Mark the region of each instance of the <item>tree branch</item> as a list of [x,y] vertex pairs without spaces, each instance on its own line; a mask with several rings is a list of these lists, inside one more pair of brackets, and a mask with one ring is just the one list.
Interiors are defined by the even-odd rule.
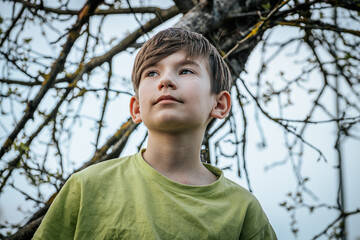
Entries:
[[90,17],[102,0],[93,0],[95,1],[88,0],[88,1],[80,12],[77,21],[69,32],[67,41],[64,45],[59,57],[53,64],[51,69],[49,73],[46,77],[44,82],[41,88],[33,100],[29,102],[27,107],[24,111],[25,113],[14,129],[8,137],[3,145],[0,150],[0,159],[10,148],[16,138],[18,134],[25,126],[28,121],[33,118],[34,112],[37,108],[47,92],[51,87],[54,83],[58,74],[63,70],[66,59],[73,45],[79,36],[80,31],[83,25],[88,21]]
[[13,28],[14,28],[18,20],[19,20],[23,13],[25,9],[25,7],[22,7],[16,18],[14,19],[11,25],[7,31],[5,32],[4,36],[1,40],[0,44],[0,48],[1,48],[4,42],[5,42]]
[[[126,14],[130,14],[134,12],[137,13],[149,13],[156,14],[161,11],[164,10],[158,7],[136,7],[131,9],[129,8],[117,8],[119,9],[111,8],[105,10],[103,9],[96,9],[92,15],[102,16],[111,15]],[[16,2],[21,3],[24,7],[29,8],[36,10],[41,10],[46,12],[47,13],[52,13],[60,15],[67,15],[74,16],[79,14],[81,10],[60,9],[47,7],[22,0],[14,0],[14,2]]]

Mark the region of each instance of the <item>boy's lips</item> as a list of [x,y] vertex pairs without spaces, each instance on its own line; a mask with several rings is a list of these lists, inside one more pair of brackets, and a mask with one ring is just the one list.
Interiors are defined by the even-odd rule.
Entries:
[[181,103],[183,102],[170,95],[163,95],[161,96],[155,101],[153,105],[154,105],[162,101],[167,100],[175,101]]

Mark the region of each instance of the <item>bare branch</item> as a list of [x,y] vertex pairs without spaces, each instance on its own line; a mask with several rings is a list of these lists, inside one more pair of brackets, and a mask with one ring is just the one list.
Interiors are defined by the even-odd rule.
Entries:
[[5,42],[13,28],[15,27],[17,22],[21,17],[25,9],[25,7],[22,7],[17,16],[13,21],[11,26],[9,28],[5,33],[3,37],[0,42],[0,48],[1,48],[4,42]]
[[[116,8],[102,9],[96,9],[93,14],[94,15],[101,15],[105,16],[108,15],[129,14],[134,13],[132,12],[139,13],[150,13],[157,14],[157,13],[162,11],[163,9],[156,7],[138,7],[136,8],[122,8],[114,9]],[[52,13],[60,15],[67,15],[74,16],[79,14],[81,10],[75,10],[54,8],[46,7],[42,5],[35,4],[27,1],[21,0],[14,0],[14,2],[22,3],[24,7],[29,8],[36,10],[39,10],[44,11],[47,13]]]
[[63,47],[58,59],[53,63],[52,68],[50,72],[47,76],[41,88],[33,100],[29,102],[27,107],[23,116],[9,136],[3,145],[0,150],[0,158],[9,150],[13,142],[16,138],[18,134],[24,127],[28,120],[32,119],[35,110],[38,106],[49,89],[54,83],[57,76],[59,72],[63,70],[64,64],[69,53],[72,47],[76,40],[79,36],[79,33],[83,25],[88,21],[90,17],[97,7],[101,2],[101,0],[97,0],[95,1],[88,1],[80,12],[77,21],[69,32],[67,40]]

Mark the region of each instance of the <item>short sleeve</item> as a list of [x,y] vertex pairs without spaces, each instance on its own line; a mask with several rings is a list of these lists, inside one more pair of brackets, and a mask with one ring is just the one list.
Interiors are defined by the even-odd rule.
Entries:
[[243,223],[241,234],[239,239],[242,240],[277,240],[277,237],[268,219],[259,202],[254,198],[252,202],[249,205],[247,209],[246,216],[244,220],[244,225]]
[[277,237],[270,223],[267,223],[264,228],[254,236],[249,240],[277,240]]
[[58,195],[54,200],[36,232],[33,238],[35,240],[50,240],[54,239],[59,240],[65,239],[63,240],[73,239],[74,237],[80,205],[81,195],[81,185],[77,179],[76,174],[75,174],[70,177],[62,188]]

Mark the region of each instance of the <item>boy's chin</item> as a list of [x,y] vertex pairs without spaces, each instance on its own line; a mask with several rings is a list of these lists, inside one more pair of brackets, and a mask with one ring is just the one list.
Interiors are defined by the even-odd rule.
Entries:
[[198,126],[194,125],[196,124],[192,125],[187,122],[186,123],[178,121],[164,121],[162,122],[157,124],[149,125],[145,125],[151,133],[151,131],[153,131],[166,133],[177,134],[183,134],[187,132],[193,132],[201,129]]

